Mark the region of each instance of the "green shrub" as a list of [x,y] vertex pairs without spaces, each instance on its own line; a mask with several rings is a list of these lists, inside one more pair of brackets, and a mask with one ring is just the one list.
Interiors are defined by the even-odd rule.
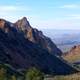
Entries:
[[0,80],[5,80],[6,78],[6,70],[4,68],[0,68]]
[[44,80],[43,73],[39,70],[33,67],[34,68],[30,68],[25,74],[25,80]]

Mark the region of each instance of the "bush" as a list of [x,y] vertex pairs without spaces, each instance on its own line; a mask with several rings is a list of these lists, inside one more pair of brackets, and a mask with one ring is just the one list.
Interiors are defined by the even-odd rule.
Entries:
[[4,68],[0,68],[0,80],[5,80],[6,78],[6,70]]
[[33,67],[34,68],[30,68],[25,74],[25,80],[44,80],[43,73],[39,70]]

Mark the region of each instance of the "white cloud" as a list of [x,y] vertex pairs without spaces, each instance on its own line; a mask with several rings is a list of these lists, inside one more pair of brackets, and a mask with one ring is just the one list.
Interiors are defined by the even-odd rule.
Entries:
[[64,18],[64,19],[71,20],[75,19],[76,21],[76,19],[79,20],[80,20],[80,14],[66,14]]
[[68,5],[64,5],[59,8],[70,8],[68,9],[80,8],[80,5],[74,4],[66,4]]
[[2,5],[4,6],[0,6],[0,15],[5,15],[9,14],[13,13],[11,14],[23,11],[29,11],[32,10],[28,7],[24,6],[13,6],[15,5],[12,6],[8,5],[10,6],[6,5]]
[[17,11],[18,9],[18,7],[16,6],[0,6],[0,15],[5,15],[10,14]]
[[0,11],[15,11],[17,8],[14,6],[0,6]]
[[73,18],[76,19],[80,19],[80,14],[73,14],[69,16]]

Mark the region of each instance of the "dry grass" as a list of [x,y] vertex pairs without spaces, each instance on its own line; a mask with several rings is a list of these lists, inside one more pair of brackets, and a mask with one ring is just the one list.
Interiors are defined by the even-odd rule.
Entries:
[[59,76],[55,76],[51,78],[51,77],[44,79],[45,80],[80,80],[80,73],[75,73],[77,74],[65,75]]

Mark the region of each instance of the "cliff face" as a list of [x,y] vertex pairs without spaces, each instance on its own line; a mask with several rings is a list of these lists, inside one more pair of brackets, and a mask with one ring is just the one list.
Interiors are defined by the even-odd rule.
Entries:
[[64,59],[68,61],[73,63],[74,62],[80,61],[80,45],[72,47],[72,49],[70,51],[66,52],[66,53],[63,57]]
[[[55,51],[58,50],[57,48],[51,40],[43,35],[41,31],[39,31],[36,29],[34,29],[29,26],[28,27],[27,29],[27,25],[29,25],[29,21],[27,24],[27,20],[28,19],[24,18],[21,20],[23,21],[19,20],[18,23],[14,23],[14,24],[5,20],[1,19],[0,20],[0,62],[2,63],[6,63],[13,66],[14,68],[19,69],[24,69],[29,68],[33,66],[38,68],[44,72],[44,73],[51,74],[66,74],[78,71],[72,67],[68,64],[65,63],[65,62],[54,55],[52,54],[59,54]],[[55,53],[51,54],[50,55],[51,51],[49,53],[49,50],[52,50],[52,48]],[[19,25],[20,23],[20,27]],[[20,21],[22,22],[19,22]],[[22,26],[23,25],[25,26]]]
[[22,32],[23,32],[23,33],[25,37],[25,38],[34,43],[47,50],[51,53],[58,56],[62,55],[62,53],[57,47],[51,40],[51,39],[45,36],[42,32],[43,31],[40,31],[34,28],[32,28],[27,19],[25,17],[23,18],[22,19],[17,21],[15,24],[15,25],[17,29],[18,30]]

